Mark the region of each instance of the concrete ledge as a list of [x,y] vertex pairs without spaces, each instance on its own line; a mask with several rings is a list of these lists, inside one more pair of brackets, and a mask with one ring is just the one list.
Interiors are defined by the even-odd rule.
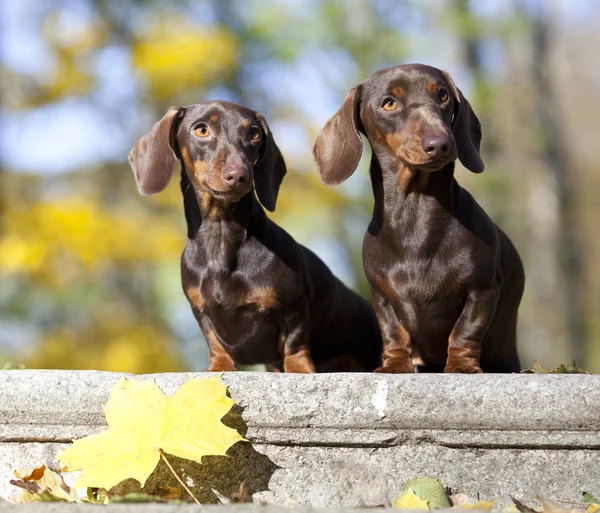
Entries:
[[[362,374],[296,375],[257,373],[229,373],[222,376],[232,396],[242,408],[241,420],[230,420],[244,430],[252,444],[239,444],[230,451],[231,456],[199,467],[200,478],[226,485],[233,491],[244,480],[256,501],[317,506],[371,506],[387,504],[405,480],[421,475],[441,478],[454,490],[480,495],[482,499],[500,498],[499,504],[507,504],[509,492],[525,499],[539,495],[578,501],[583,490],[600,495],[600,376],[580,375],[387,375]],[[11,495],[10,477],[11,469],[52,462],[57,452],[73,439],[98,432],[106,426],[100,404],[107,399],[112,385],[124,375],[89,371],[0,371],[0,496]],[[207,374],[180,373],[136,377],[140,379],[154,379],[164,392],[171,395],[186,379]]]

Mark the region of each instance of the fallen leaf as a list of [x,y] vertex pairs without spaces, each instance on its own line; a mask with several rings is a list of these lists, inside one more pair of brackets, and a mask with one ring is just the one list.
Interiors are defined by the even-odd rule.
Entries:
[[10,484],[14,486],[18,487],[32,494],[41,495],[43,492],[42,488],[38,484],[34,482],[25,481],[19,480],[10,480]]
[[535,360],[532,368],[521,371],[522,373],[545,374],[591,374],[590,372],[575,366],[575,362],[571,365],[566,364],[562,364],[554,370],[544,368]]
[[469,504],[470,500],[467,494],[463,493],[458,493],[460,494],[454,494],[449,496],[449,498],[451,502],[454,507],[459,507],[463,505],[464,504]]
[[459,509],[488,511],[491,511],[496,501],[492,500],[493,501],[478,501],[474,503],[469,503],[459,506]]
[[429,505],[427,501],[421,499],[415,494],[413,490],[407,489],[403,494],[395,499],[392,504],[392,507],[397,509],[420,510],[429,510]]
[[150,495],[146,493],[129,493],[126,495],[118,495],[111,498],[108,502],[108,504],[130,503],[131,504],[149,504],[157,502],[159,503],[163,503],[167,502],[160,497],[156,495]]
[[450,496],[449,498],[455,509],[480,510],[491,511],[496,501],[495,500],[489,501],[481,501],[471,502],[468,496],[464,494],[455,494]]
[[[64,481],[61,475],[43,465],[33,468],[16,470],[12,473],[21,479],[9,481],[11,484],[25,490],[30,494],[38,495],[40,501],[52,501],[81,502],[75,490],[71,489]],[[36,497],[31,497],[25,494],[21,497],[26,502],[36,501]]]
[[585,503],[596,504],[600,504],[600,499],[595,498],[595,497],[590,494],[586,492],[584,492],[583,495],[583,500]]
[[26,481],[35,481],[43,477],[46,467],[45,465],[41,465],[41,466],[23,469],[14,470],[13,473],[17,478]]
[[189,379],[173,396],[167,397],[153,381],[123,380],[113,386],[110,398],[103,406],[108,425],[105,432],[78,440],[58,456],[67,471],[82,470],[75,487],[96,487],[109,489],[127,478],[134,478],[143,486],[160,459],[160,451],[201,463],[202,456],[224,454],[236,442],[246,440],[237,431],[224,425],[221,420],[235,402],[226,395],[226,387],[220,383],[220,375],[211,378]]
[[579,508],[565,508],[558,506],[552,504],[545,499],[538,497],[536,498],[542,503],[543,507],[543,513],[582,513],[586,510]]
[[410,480],[404,484],[403,488],[400,493],[399,498],[409,489],[422,500],[427,501],[430,510],[440,508],[450,508],[451,504],[447,493],[445,484],[438,479],[426,477],[419,477]]
[[587,513],[596,513],[600,512],[600,500],[596,498],[590,494],[584,491],[583,496],[584,503],[589,504],[589,505],[586,509]]
[[519,512],[524,513],[538,513],[536,510],[526,505],[511,495],[509,495],[509,496],[514,503]]

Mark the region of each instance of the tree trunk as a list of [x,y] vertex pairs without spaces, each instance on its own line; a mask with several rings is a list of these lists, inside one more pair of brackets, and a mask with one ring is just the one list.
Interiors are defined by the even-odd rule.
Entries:
[[587,333],[583,300],[585,284],[585,275],[584,255],[579,237],[575,209],[575,197],[573,169],[569,161],[564,132],[561,122],[558,97],[552,78],[552,64],[550,60],[551,22],[548,13],[544,10],[533,19],[532,36],[532,57],[531,68],[535,106],[538,128],[542,135],[543,141],[540,156],[550,177],[550,185],[553,189],[557,208],[554,239],[559,271],[558,281],[559,289],[553,292],[559,296],[562,311],[558,313],[564,317],[571,358],[578,366],[584,366],[586,362]]

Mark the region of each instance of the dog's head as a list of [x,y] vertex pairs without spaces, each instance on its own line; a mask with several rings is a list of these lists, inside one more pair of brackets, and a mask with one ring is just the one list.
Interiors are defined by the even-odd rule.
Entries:
[[164,189],[170,181],[177,158],[181,161],[190,181],[196,189],[225,202],[236,202],[251,191],[254,184],[261,203],[270,211],[274,211],[279,188],[286,171],[285,163],[263,116],[259,113],[239,105],[220,101],[209,101],[198,104],[179,108],[173,107],[155,124],[151,131],[140,139],[129,154],[129,161],[134,172],[139,193],[146,195],[156,194]]
[[481,126],[469,103],[447,73],[429,66],[414,64],[393,67],[379,71],[349,92],[342,106],[327,123],[317,138],[313,153],[320,179],[324,184],[333,185],[343,182],[356,170],[362,153],[362,140],[360,134],[364,132],[380,162],[387,164],[399,163],[408,168],[429,172],[437,171],[457,158],[472,172],[479,173],[485,168],[479,153],[481,137]]

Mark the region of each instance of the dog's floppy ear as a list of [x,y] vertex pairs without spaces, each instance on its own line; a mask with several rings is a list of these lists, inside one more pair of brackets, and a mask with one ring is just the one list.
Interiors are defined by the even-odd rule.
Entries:
[[458,153],[458,157],[463,165],[468,169],[474,173],[481,173],[484,169],[484,164],[480,156],[480,144],[482,136],[481,124],[471,107],[469,103],[455,84],[447,72],[442,72],[446,80],[452,91],[455,101],[455,109],[454,118],[452,124],[452,130],[456,141]]
[[175,134],[178,116],[183,113],[183,109],[170,107],[162,119],[155,123],[151,131],[145,135],[138,141],[129,154],[128,159],[134,173],[139,193],[143,195],[153,195],[165,189],[171,179],[176,162],[175,149],[176,145]]
[[321,182],[326,185],[337,185],[347,180],[357,168],[362,154],[363,144],[359,131],[360,123],[359,119],[361,86],[357,86],[349,91],[342,106],[328,121],[318,136],[313,149],[313,158],[316,164],[318,175]]
[[257,118],[263,130],[263,140],[260,157],[253,167],[257,194],[260,201],[267,210],[273,212],[275,209],[278,193],[281,183],[287,171],[286,165],[283,157],[275,141],[266,121],[262,115],[257,112]]

